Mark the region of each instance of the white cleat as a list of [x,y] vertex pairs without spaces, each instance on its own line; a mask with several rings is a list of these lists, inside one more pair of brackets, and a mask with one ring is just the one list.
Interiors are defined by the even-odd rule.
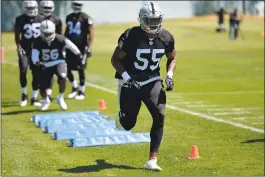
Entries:
[[22,107],[26,106],[27,104],[27,100],[22,100],[24,101],[21,101],[19,105]]
[[78,93],[78,88],[72,88],[72,91],[68,96],[69,99],[75,98]]
[[64,100],[62,96],[62,98],[58,97],[57,98],[57,102],[60,106],[62,110],[67,110],[67,105]]
[[84,100],[85,99],[85,95],[81,93],[80,93],[74,97],[76,98],[74,99],[79,100]]
[[27,105],[27,102],[28,98],[26,94],[22,93],[21,100],[19,104],[22,108],[23,107]]
[[48,109],[50,105],[50,102],[49,102],[45,100],[42,102],[41,109],[41,111],[44,111]]
[[162,170],[157,164],[157,158],[156,158],[149,160],[144,166],[143,168],[150,170],[158,171],[162,171]]

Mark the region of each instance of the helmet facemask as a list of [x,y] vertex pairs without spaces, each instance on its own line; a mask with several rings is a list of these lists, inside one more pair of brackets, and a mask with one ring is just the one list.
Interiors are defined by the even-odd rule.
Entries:
[[156,34],[161,30],[162,26],[163,18],[162,16],[158,17],[151,17],[145,16],[141,16],[139,17],[140,25],[142,29],[143,30],[149,34]]

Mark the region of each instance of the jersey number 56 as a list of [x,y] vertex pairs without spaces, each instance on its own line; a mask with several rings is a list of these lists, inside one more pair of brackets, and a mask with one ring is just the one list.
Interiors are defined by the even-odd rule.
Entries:
[[53,50],[47,49],[42,49],[42,58],[44,61],[53,60],[57,60],[59,56],[59,52],[58,49],[51,49]]

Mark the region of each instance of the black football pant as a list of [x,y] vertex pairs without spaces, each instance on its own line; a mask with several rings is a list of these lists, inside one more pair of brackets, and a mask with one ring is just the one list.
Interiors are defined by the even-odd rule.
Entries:
[[66,82],[67,74],[67,70],[66,63],[62,63],[51,67],[43,68],[39,69],[39,71],[42,77],[42,81],[40,83],[40,88],[41,92],[43,92],[47,89],[50,88],[50,84],[52,79],[53,79],[54,75],[57,75],[58,79],[58,84],[60,80],[65,80]]
[[32,89],[34,90],[38,90],[39,86],[39,71],[37,67],[32,63],[31,59],[30,54],[28,54],[21,56],[20,54],[19,57],[19,68],[20,72],[19,76],[20,80],[20,84],[22,88],[27,86],[27,72],[29,65],[32,72]]
[[152,117],[153,121],[152,127],[150,133],[151,141],[150,148],[150,152],[158,152],[159,147],[162,139],[164,123],[166,99],[166,95],[165,91],[162,86],[162,82],[159,80],[150,83],[146,85],[142,86],[140,90],[132,89],[122,86],[120,86],[119,91],[119,95],[120,111],[119,115],[121,124],[125,130],[131,130],[135,126],[137,119],[138,114],[141,106],[141,101],[145,104],[149,111]]
[[[74,77],[72,73],[72,71],[78,71],[79,77],[79,82],[80,86],[84,86],[85,84],[85,79],[86,81],[85,74],[85,70],[87,66],[87,59],[86,62],[82,67],[81,63],[80,58],[70,51],[71,50],[66,49],[66,59],[67,63],[68,73],[67,73],[69,81],[72,82],[74,81]],[[82,54],[83,55],[85,55],[85,45],[78,45],[77,44],[78,48]],[[88,59],[88,56],[87,57]]]

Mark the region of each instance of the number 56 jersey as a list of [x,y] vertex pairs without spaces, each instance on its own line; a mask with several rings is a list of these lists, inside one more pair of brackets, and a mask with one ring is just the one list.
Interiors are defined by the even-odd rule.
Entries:
[[34,39],[33,48],[39,51],[39,61],[46,63],[51,62],[57,60],[63,60],[65,59],[63,53],[64,48],[66,45],[65,40],[67,39],[63,36],[58,34],[56,34],[55,39],[50,43],[48,43],[40,37],[35,40]]
[[[164,29],[160,30],[160,31],[154,39],[149,39],[146,33],[138,26],[126,30],[120,37],[118,43],[118,47],[126,53],[127,53],[126,57],[121,61],[125,69],[132,78],[141,83],[148,83],[152,81],[160,79],[160,66],[159,68],[160,61],[164,54],[171,53],[174,49],[174,39],[172,35],[168,31]],[[122,78],[116,71],[115,78],[122,79]]]

